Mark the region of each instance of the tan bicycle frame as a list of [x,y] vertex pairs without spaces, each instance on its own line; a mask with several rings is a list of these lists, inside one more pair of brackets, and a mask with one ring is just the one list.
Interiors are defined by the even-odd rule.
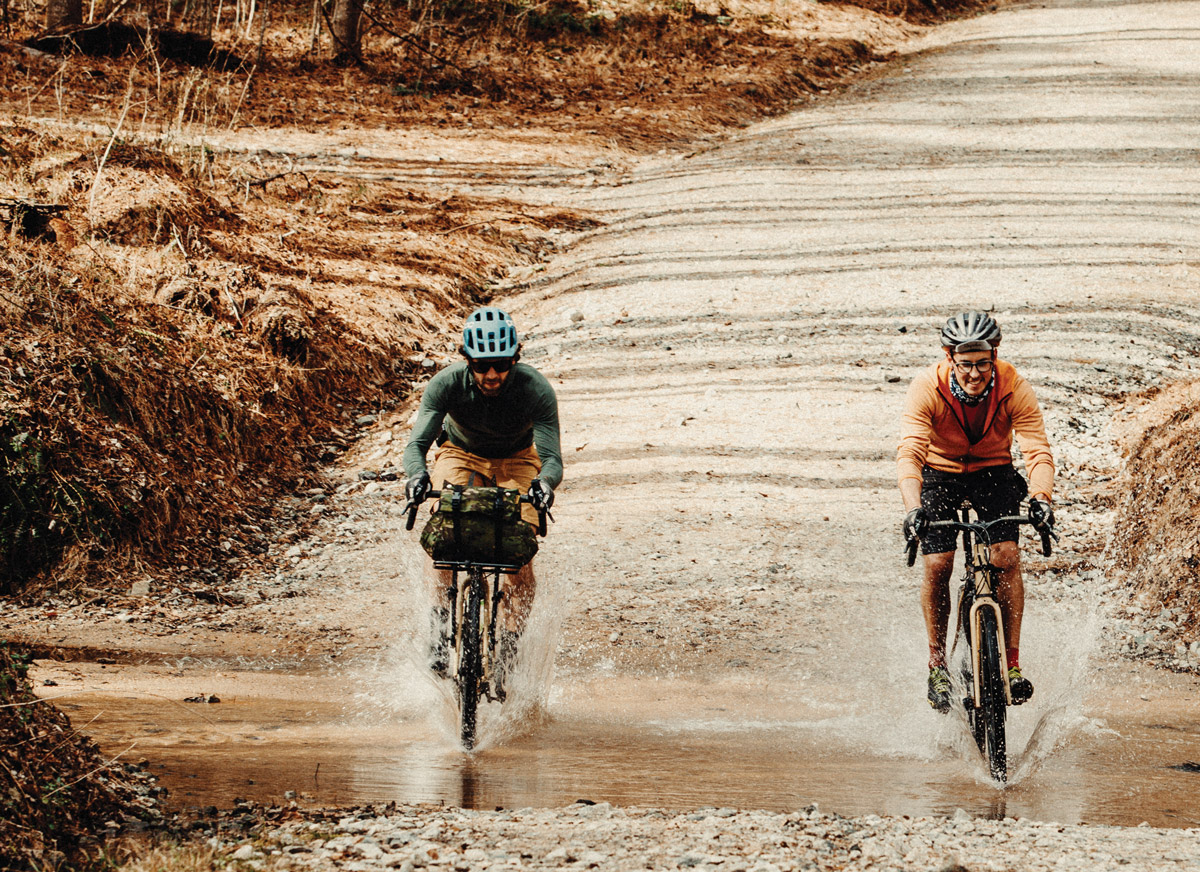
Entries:
[[[971,647],[973,662],[973,696],[976,708],[980,706],[981,692],[980,669],[980,611],[985,608],[994,611],[997,626],[999,654],[1007,704],[1012,705],[1011,691],[1007,677],[1008,673],[1005,637],[1001,610],[992,590],[991,581],[991,571],[983,568],[991,565],[989,548],[986,544],[975,542],[972,549],[974,562],[975,596],[969,615],[969,623],[971,630]],[[980,602],[980,596],[987,597],[986,601]]]

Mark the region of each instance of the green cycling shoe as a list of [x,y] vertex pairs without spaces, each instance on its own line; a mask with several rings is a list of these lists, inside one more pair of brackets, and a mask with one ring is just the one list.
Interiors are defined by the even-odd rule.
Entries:
[[941,666],[935,666],[930,668],[928,680],[928,689],[927,696],[930,706],[941,714],[950,711],[952,690],[950,678],[945,668]]
[[1010,667],[1007,673],[1011,698],[1013,705],[1021,705],[1032,697],[1034,690],[1032,683],[1022,675],[1019,666]]

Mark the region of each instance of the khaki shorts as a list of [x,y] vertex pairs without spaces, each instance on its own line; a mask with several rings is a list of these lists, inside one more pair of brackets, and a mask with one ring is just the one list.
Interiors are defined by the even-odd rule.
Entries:
[[[541,462],[535,447],[531,446],[507,458],[485,458],[466,451],[447,441],[436,449],[430,481],[435,489],[441,489],[445,484],[469,486],[481,484],[472,480],[472,473],[481,474],[495,481],[498,487],[519,490],[522,495],[527,492],[532,481],[540,472]],[[536,527],[538,523],[537,511],[528,504],[522,504],[522,518]]]

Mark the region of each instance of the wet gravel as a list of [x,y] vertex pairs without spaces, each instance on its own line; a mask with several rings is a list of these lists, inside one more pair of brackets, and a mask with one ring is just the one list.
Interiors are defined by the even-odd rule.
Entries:
[[1066,826],[1057,823],[1007,819],[974,819],[960,810],[950,817],[884,818],[872,815],[850,818],[822,812],[814,806],[788,814],[711,808],[684,813],[577,803],[562,809],[476,811],[409,806],[326,813],[277,825],[242,840],[214,839],[212,843],[234,869],[345,870],[353,872],[388,869],[408,870],[563,869],[682,869],[757,872],[864,869],[964,872],[968,870],[1154,870],[1194,868],[1200,863],[1200,830],[1173,830],[1148,827]]

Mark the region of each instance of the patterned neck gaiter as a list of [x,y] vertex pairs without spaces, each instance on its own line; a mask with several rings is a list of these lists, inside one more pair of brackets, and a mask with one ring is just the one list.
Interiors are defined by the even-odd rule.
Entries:
[[986,389],[979,396],[971,396],[959,385],[954,371],[951,372],[950,388],[953,396],[965,405],[970,406],[975,406],[980,404],[987,399],[995,385],[996,373],[996,369],[993,367],[991,378]]

